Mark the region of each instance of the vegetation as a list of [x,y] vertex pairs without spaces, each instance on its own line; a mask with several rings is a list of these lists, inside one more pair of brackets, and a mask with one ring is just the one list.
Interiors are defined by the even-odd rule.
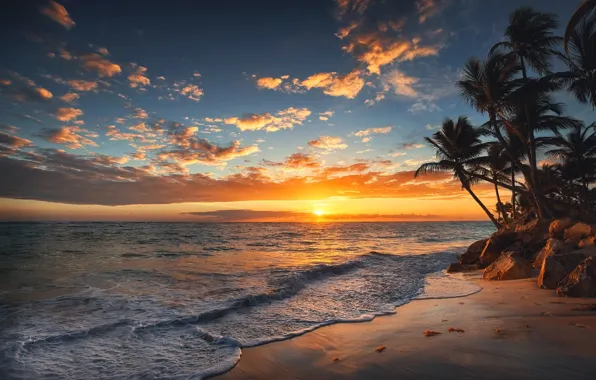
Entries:
[[[541,219],[570,215],[588,218],[596,203],[596,122],[586,126],[582,121],[563,115],[564,105],[553,100],[557,91],[566,90],[581,102],[596,107],[596,1],[585,1],[569,22],[563,38],[555,35],[558,24],[556,16],[526,7],[515,10],[512,14],[502,42],[495,44],[485,59],[471,58],[465,64],[462,78],[457,84],[464,99],[477,111],[488,116],[488,121],[480,127],[473,127],[465,116],[455,121],[446,118],[441,129],[425,140],[435,149],[438,160],[421,165],[414,176],[435,172],[452,172],[493,223],[499,228],[521,218],[535,217]],[[497,200],[495,217],[472,190],[472,186],[481,182],[493,184]],[[552,73],[553,62],[558,59],[566,65],[568,71]],[[503,203],[501,188],[511,191],[511,202]],[[552,163],[539,166],[540,157],[547,157]]]

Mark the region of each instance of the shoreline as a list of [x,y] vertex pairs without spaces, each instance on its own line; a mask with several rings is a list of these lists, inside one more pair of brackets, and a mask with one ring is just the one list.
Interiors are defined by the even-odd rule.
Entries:
[[[382,378],[503,378],[507,376],[515,378],[560,378],[566,376],[576,379],[592,379],[596,369],[596,311],[570,310],[585,304],[595,304],[593,299],[557,297],[554,292],[538,289],[534,278],[499,282],[481,281],[479,271],[461,276],[483,288],[477,292],[466,296],[443,298],[415,299],[395,308],[395,313],[376,317],[366,323],[338,323],[330,324],[291,338],[262,345],[242,348],[242,358],[227,372],[209,377],[222,380],[245,379],[325,379],[334,378],[357,379]],[[432,337],[424,337],[425,329],[442,333]],[[461,333],[448,332],[449,327],[465,330]],[[386,347],[380,352],[374,351],[381,346]]]

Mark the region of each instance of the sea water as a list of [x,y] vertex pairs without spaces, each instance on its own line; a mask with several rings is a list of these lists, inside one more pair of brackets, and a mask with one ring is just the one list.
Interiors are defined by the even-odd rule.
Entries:
[[368,321],[377,316],[396,312],[396,307],[413,299],[461,296],[479,291],[476,285],[444,275],[443,271],[471,242],[485,237],[493,231],[492,224],[481,222],[402,223],[25,223],[0,223],[0,379],[153,379],[201,378],[226,371],[236,364],[243,348],[292,337],[331,323]]

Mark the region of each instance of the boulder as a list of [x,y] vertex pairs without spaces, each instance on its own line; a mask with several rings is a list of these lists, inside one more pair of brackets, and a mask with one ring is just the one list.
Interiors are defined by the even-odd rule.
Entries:
[[518,239],[518,234],[514,232],[506,232],[494,235],[487,241],[485,246],[480,256],[479,261],[482,265],[486,265],[491,264],[500,256],[502,252],[516,242],[517,237]]
[[540,251],[536,257],[533,264],[534,268],[538,270],[542,268],[544,261],[546,257],[560,253],[566,251],[566,247],[564,242],[560,240],[554,238],[550,238],[545,245]]
[[565,228],[564,236],[565,240],[577,239],[580,240],[591,235],[592,235],[592,228],[590,225],[580,222],[566,229]]
[[506,252],[502,254],[499,258],[485,269],[482,277],[487,280],[510,280],[528,278],[534,276],[534,271],[530,262],[525,259]]
[[451,263],[446,270],[448,274],[449,273],[463,272],[465,271],[474,270],[477,268],[472,264],[462,264],[458,262],[454,263]]
[[596,297],[596,259],[594,256],[590,256],[581,263],[570,273],[563,279],[557,288],[557,294],[561,296],[576,297]]
[[480,240],[473,243],[468,247],[465,253],[461,256],[460,261],[461,264],[475,264],[479,259],[481,254],[485,247],[487,242],[490,239],[486,239]]
[[553,237],[562,237],[566,229],[570,227],[574,224],[573,220],[569,218],[565,218],[561,219],[557,219],[552,222],[549,227],[549,234]]
[[582,248],[594,246],[595,244],[596,238],[595,236],[591,236],[582,240],[578,243],[578,248]]
[[586,256],[580,253],[573,253],[567,254],[550,255],[546,257],[542,265],[537,279],[537,283],[540,288],[547,289],[556,289],[560,282],[584,260]]

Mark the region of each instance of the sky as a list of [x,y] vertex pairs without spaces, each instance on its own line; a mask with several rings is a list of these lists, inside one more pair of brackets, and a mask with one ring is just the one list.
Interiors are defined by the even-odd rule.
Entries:
[[[468,57],[485,57],[492,45],[501,40],[510,12],[522,5],[557,14],[563,26],[581,1],[448,0],[184,1],[18,1],[4,2],[0,23],[0,155],[0,220],[9,221],[204,221],[483,220],[487,217],[449,173],[416,178],[412,175],[421,163],[434,160],[434,152],[423,141],[440,127],[443,119],[467,115],[476,126],[487,121],[460,98],[455,84]],[[559,92],[556,98],[567,103],[566,114],[591,122],[595,115],[592,109]],[[481,184],[474,186],[482,200],[494,209],[493,185]]]

